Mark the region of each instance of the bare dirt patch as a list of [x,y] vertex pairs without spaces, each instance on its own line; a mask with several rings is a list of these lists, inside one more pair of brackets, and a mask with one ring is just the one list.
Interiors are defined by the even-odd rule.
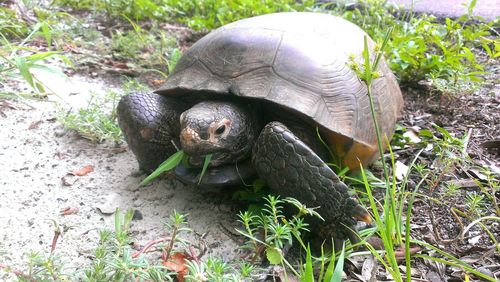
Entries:
[[[173,179],[163,179],[145,187],[137,187],[142,177],[137,172],[137,164],[133,155],[123,147],[112,144],[94,144],[63,128],[56,120],[56,111],[53,102],[37,101],[33,109],[18,101],[2,100],[0,104],[1,110],[0,134],[2,142],[0,153],[0,186],[0,220],[2,227],[0,231],[0,249],[6,253],[0,260],[2,264],[21,269],[27,264],[25,253],[32,251],[46,254],[50,252],[57,224],[64,231],[55,248],[54,252],[62,258],[67,269],[75,270],[90,263],[93,250],[99,241],[99,231],[103,229],[114,230],[113,214],[116,207],[123,211],[130,209],[136,210],[136,218],[132,223],[131,232],[139,248],[148,241],[169,235],[165,223],[175,210],[188,216],[189,225],[195,233],[187,238],[196,244],[204,245],[208,253],[230,260],[237,254],[237,245],[223,232],[226,228],[231,229],[236,222],[236,211],[215,193],[208,194],[193,187],[187,187]],[[70,175],[90,165],[92,170],[81,176]],[[1,279],[14,278],[2,272]]]

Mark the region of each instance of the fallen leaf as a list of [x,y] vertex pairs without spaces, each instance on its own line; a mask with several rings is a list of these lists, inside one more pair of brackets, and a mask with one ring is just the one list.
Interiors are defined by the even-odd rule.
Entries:
[[72,174],[76,176],[84,176],[88,174],[89,173],[94,171],[94,169],[92,165],[89,165],[85,166],[79,170],[73,172]]
[[467,188],[478,187],[478,186],[477,182],[471,179],[454,179],[456,180],[452,180],[445,182],[449,185],[453,185],[459,188]]
[[42,122],[43,121],[40,120],[33,122],[29,125],[28,130],[37,129],[38,127]]
[[64,216],[78,213],[79,209],[78,207],[66,207],[60,210],[60,215],[63,215]]
[[406,175],[408,173],[408,169],[410,169],[406,165],[399,161],[397,161],[395,165],[395,174],[397,179],[401,181]]
[[418,130],[417,130],[413,128],[409,128],[409,130],[403,134],[403,137],[405,137],[409,139],[411,143],[419,143],[421,142],[421,138],[418,135]]
[[[399,247],[401,248],[396,249],[394,253],[396,257],[397,260],[400,261],[404,260],[405,258],[406,251],[404,247]],[[413,246],[415,247],[410,247],[409,251],[411,255],[419,252],[422,251],[422,248],[418,246]]]
[[111,63],[113,67],[122,69],[126,69],[129,68],[127,64],[127,62],[116,61],[112,61]]
[[376,280],[377,266],[377,262],[373,256],[368,256],[366,260],[363,263],[361,274],[362,281],[366,281],[373,282],[378,281]]
[[477,179],[484,181],[487,181],[488,179],[488,177],[482,173],[477,169],[469,169],[467,172],[471,175]]
[[3,102],[2,100],[2,104],[1,107],[3,108],[7,108],[15,110],[18,109],[18,108],[13,105],[14,104],[8,102],[4,100]]
[[74,45],[76,44],[66,43],[62,45],[62,49],[65,51],[71,51],[72,49],[76,49],[76,45]]
[[59,230],[55,230],[54,233],[54,234],[51,245],[51,252],[53,252],[56,248],[59,237],[60,239],[61,232]]
[[174,254],[170,256],[169,260],[163,262],[163,265],[168,268],[168,269],[177,273],[177,278],[179,282],[183,282],[184,280],[185,275],[188,273],[188,269],[186,265],[186,255],[183,253],[174,253]]
[[480,145],[481,147],[491,149],[500,149],[500,140],[487,140],[489,141],[482,142]]

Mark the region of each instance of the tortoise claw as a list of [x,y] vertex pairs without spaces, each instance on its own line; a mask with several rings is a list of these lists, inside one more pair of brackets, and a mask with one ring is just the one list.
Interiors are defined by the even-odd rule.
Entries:
[[367,224],[371,224],[372,220],[372,219],[369,213],[363,207],[356,203],[352,210],[353,214],[353,218],[359,221],[362,221],[366,223]]

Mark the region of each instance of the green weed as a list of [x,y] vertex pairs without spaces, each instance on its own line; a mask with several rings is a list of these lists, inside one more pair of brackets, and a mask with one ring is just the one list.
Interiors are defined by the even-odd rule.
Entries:
[[75,131],[83,137],[94,142],[103,142],[104,140],[108,140],[118,142],[122,141],[122,133],[116,121],[116,106],[122,95],[113,91],[109,91],[102,97],[94,94],[93,93],[86,107],[80,108],[75,111],[71,110],[67,112],[61,109],[58,114],[58,120],[66,127]]
[[478,63],[477,54],[484,49],[491,59],[500,57],[500,39],[492,27],[497,23],[493,22],[485,23],[472,21],[468,14],[456,20],[446,19],[445,23],[440,23],[435,17],[424,15],[415,18],[412,14],[404,14],[384,0],[361,0],[358,8],[350,10],[340,7],[333,12],[357,24],[379,43],[383,40],[387,26],[394,29],[388,41],[385,53],[391,68],[395,72],[402,84],[415,86],[421,81],[428,81],[439,92],[449,96],[454,96],[469,93],[477,87],[484,72],[482,65]]
[[0,36],[4,38],[4,40],[7,38],[15,38],[20,39],[24,37],[28,34],[28,26],[22,21],[18,19],[16,13],[10,9],[2,6],[0,3]]
[[[287,198],[282,200],[274,196],[270,195],[265,198],[266,202],[265,206],[258,214],[251,211],[242,212],[238,215],[239,221],[243,226],[243,229],[237,229],[238,233],[246,237],[248,240],[244,248],[252,250],[253,254],[252,262],[256,260],[260,257],[265,256],[268,262],[273,265],[280,265],[285,272],[285,279],[288,275],[287,270],[291,271],[296,277],[301,277],[301,281],[314,281],[313,269],[319,265],[318,269],[321,269],[318,277],[318,281],[341,281],[339,280],[328,280],[332,277],[339,274],[334,274],[335,252],[332,252],[331,257],[325,256],[318,258],[312,259],[310,247],[305,245],[303,238],[304,234],[308,232],[308,224],[304,222],[304,216],[309,215],[314,217],[321,218],[319,214],[312,209],[306,207],[296,200],[291,198]],[[285,259],[284,252],[292,245],[294,241],[298,243],[302,249],[306,254],[306,264],[299,269],[296,269]],[[283,212],[284,203],[294,206],[298,211],[294,216],[286,218]],[[330,262],[330,263],[325,272],[325,263]],[[338,263],[341,264],[343,260],[342,254]],[[338,267],[342,272],[342,265]]]
[[274,1],[266,0],[262,1],[244,0],[238,0],[234,1],[228,0],[210,0],[206,1],[192,0],[185,1],[179,0],[165,0],[166,5],[171,8],[170,13],[172,17],[177,19],[181,22],[196,30],[203,29],[212,29],[228,23],[236,21],[240,19],[265,14],[276,12],[301,11],[310,10],[314,8],[315,0],[303,0],[299,1],[291,0],[284,0]]
[[134,30],[124,31],[115,31],[112,35],[110,47],[110,51],[115,59],[129,62],[147,69],[158,69],[165,73],[172,71],[176,63],[180,56],[180,52],[177,46],[176,38],[168,36],[163,32],[155,28],[148,30],[144,30],[134,22],[130,22]]
[[49,59],[55,57],[61,60],[68,65],[72,65],[67,57],[56,51],[49,51],[41,52],[33,48],[27,47],[28,43],[38,35],[43,35],[48,46],[51,42],[51,32],[50,28],[46,22],[42,22],[34,25],[30,33],[19,43],[12,43],[0,32],[0,84],[5,79],[9,77],[18,77],[23,78],[38,96],[46,93],[46,87],[43,82],[38,79],[36,75],[34,75],[33,70],[37,70],[54,73],[65,76],[61,71],[54,67],[46,65],[44,62]]
[[124,15],[127,17],[136,21],[148,19],[164,22],[172,19],[176,19],[194,29],[211,29],[243,18],[275,12],[296,11],[302,11],[314,8],[315,0],[306,0],[298,1],[292,0],[266,1],[239,0],[235,1],[223,0],[209,0],[205,1],[195,0],[182,1],[178,0],[143,0],[139,1],[123,0],[101,0],[95,1],[85,0],[81,1],[75,0],[56,0],[55,4],[70,6],[77,9],[81,9],[90,10],[96,12],[104,12],[110,18],[117,18]]
[[78,274],[85,281],[134,281],[139,280],[162,281],[171,281],[172,273],[161,264],[152,264],[142,256],[134,256],[130,244],[129,229],[133,214],[132,210],[127,211],[124,215],[117,210],[115,214],[115,228],[114,232],[106,231],[101,231],[99,245],[95,251],[92,265]]

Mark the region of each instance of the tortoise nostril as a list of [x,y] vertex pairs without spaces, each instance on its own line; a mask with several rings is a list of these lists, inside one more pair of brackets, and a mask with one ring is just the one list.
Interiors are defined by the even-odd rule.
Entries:
[[190,144],[194,142],[192,140],[193,138],[193,137],[191,133],[188,130],[184,129],[183,129],[180,134],[180,139],[182,147],[186,147],[185,146]]

